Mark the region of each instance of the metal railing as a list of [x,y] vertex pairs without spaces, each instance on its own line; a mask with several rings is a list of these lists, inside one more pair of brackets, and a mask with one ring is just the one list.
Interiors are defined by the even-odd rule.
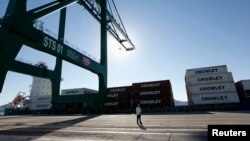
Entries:
[[[100,60],[95,57],[92,56],[84,50],[79,48],[78,46],[72,43],[66,39],[62,39],[64,40],[64,44],[65,44],[79,52],[95,61],[99,63],[100,63]],[[35,28],[55,38],[56,40],[58,37],[58,35],[50,30],[43,26],[45,24],[41,21],[37,21],[34,25]]]
[[[28,60],[21,58],[16,58],[15,60],[20,62],[25,63],[30,65],[37,66],[37,64],[40,62],[35,63],[29,60]],[[48,71],[49,70],[52,70],[55,69],[49,66],[47,66]]]

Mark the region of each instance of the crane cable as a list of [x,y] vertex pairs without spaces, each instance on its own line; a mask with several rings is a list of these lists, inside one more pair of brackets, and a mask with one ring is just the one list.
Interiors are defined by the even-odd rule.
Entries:
[[124,25],[119,14],[115,4],[114,1],[115,0],[112,0],[112,2],[113,4],[119,19],[122,25],[122,27],[126,35],[127,36],[129,35],[127,33]]
[[[112,17],[114,15],[110,4],[109,1],[110,0],[106,1],[108,2],[109,7]],[[117,36],[119,36],[116,30],[115,31],[115,27],[113,23],[111,21],[111,24],[113,28],[116,35]]]
[[[76,33],[77,37],[75,38],[76,42],[75,40],[76,43],[74,44],[78,45],[79,38],[78,34],[79,36],[80,24],[82,21],[82,17],[80,14],[80,18],[77,18],[78,22],[76,22],[77,24],[76,29]],[[84,13],[85,9],[82,9],[82,13]]]

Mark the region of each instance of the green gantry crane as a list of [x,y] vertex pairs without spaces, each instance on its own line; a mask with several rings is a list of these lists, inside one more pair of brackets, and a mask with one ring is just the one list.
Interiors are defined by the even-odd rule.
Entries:
[[[39,77],[47,78],[52,81],[52,103],[54,110],[59,109],[61,104],[64,103],[87,101],[96,101],[100,102],[104,100],[106,88],[107,88],[107,32],[108,30],[119,43],[127,50],[132,50],[135,48],[128,35],[120,18],[119,14],[118,14],[119,20],[115,19],[112,11],[107,8],[107,4],[113,4],[117,13],[118,13],[116,8],[113,0],[56,0],[30,10],[26,10],[27,0],[9,0],[8,6],[5,15],[0,21],[0,91],[1,93],[7,72],[12,71]],[[99,63],[64,43],[65,26],[66,16],[66,7],[72,4],[78,4],[82,6],[100,23],[101,45],[100,49],[101,53],[100,63]],[[90,96],[77,95],[73,96],[60,96],[60,85],[62,66],[62,59],[98,75],[99,79],[99,94]],[[37,50],[47,53],[56,57],[56,64],[54,70],[49,70],[14,60],[16,57],[22,46],[22,45],[26,45]],[[38,19],[58,10],[60,10],[60,15],[58,37],[55,38],[36,28],[34,26]],[[120,23],[116,22],[120,20]]]

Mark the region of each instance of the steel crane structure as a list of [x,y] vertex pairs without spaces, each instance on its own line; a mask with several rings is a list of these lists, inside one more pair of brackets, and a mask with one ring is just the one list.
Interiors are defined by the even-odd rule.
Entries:
[[[39,77],[47,78],[52,81],[52,102],[53,106],[69,101],[102,101],[107,87],[107,32],[108,30],[119,43],[127,50],[132,50],[135,48],[128,36],[122,22],[116,22],[121,21],[120,16],[118,20],[114,18],[112,10],[108,10],[107,3],[110,4],[108,0],[55,0],[51,2],[33,9],[29,10],[26,9],[27,0],[10,0],[4,17],[0,21],[0,91],[1,93],[7,72],[12,71]],[[89,57],[74,49],[70,46],[64,43],[65,26],[67,7],[72,4],[78,4],[84,7],[100,24],[101,35],[100,44],[101,45],[100,50],[101,54],[99,63]],[[60,84],[62,68],[62,59],[98,75],[99,79],[99,92],[98,96],[88,96],[88,97],[79,95],[67,97],[68,96],[60,96]],[[56,57],[56,64],[54,70],[49,70],[14,60],[15,59],[23,44],[39,51],[47,53]],[[34,25],[38,20],[38,19],[58,10],[60,10],[59,29],[57,39],[34,27]],[[109,1],[113,3],[113,0]]]

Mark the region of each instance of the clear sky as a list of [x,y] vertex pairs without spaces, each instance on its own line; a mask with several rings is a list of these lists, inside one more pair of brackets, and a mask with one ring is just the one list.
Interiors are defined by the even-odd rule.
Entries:
[[[121,49],[121,46],[113,40],[112,36],[108,36],[108,87],[123,86],[130,85],[135,82],[140,82],[170,79],[172,85],[175,99],[185,101],[187,100],[184,78],[186,69],[201,67],[220,65],[227,65],[229,71],[233,73],[234,81],[236,82],[243,79],[250,79],[250,13],[250,0],[115,0],[117,7],[127,31],[131,39],[136,46],[136,50],[127,52]],[[99,60],[100,33],[99,24],[95,20],[86,10],[74,3],[68,9],[65,39]],[[63,64],[61,89],[85,87],[89,88],[98,89],[98,78],[95,74],[63,61]],[[5,104],[11,101],[20,90],[29,93],[29,89],[32,82],[32,77],[25,75],[12,72],[8,72],[2,93],[0,95],[0,105]],[[35,63],[38,61],[45,61],[52,69],[55,64],[55,57],[36,51],[24,45],[17,57]],[[58,31],[58,11],[42,19],[46,28],[55,33]],[[0,0],[0,17],[4,15],[8,0]],[[29,0],[28,9],[41,5],[42,1]],[[50,0],[44,0],[42,3],[45,4]]]

